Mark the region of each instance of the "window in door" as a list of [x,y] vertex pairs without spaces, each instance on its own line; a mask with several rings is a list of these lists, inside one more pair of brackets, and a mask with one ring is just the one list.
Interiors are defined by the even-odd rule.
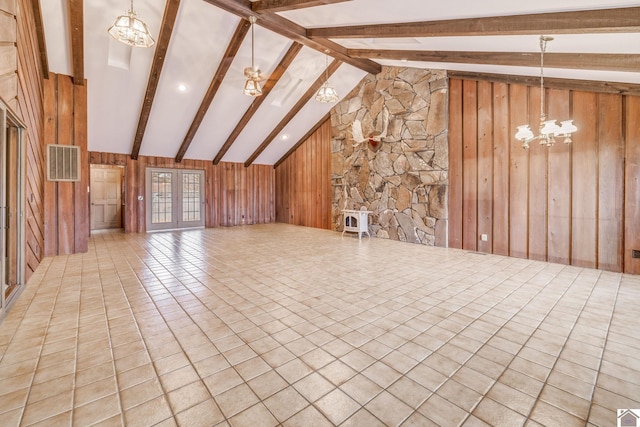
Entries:
[[151,168],[147,168],[147,231],[200,227],[204,227],[204,171],[198,170],[186,170]]

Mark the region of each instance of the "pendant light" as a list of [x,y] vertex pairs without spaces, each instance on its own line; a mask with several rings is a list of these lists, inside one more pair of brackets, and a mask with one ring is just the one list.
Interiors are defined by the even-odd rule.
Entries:
[[121,15],[117,17],[113,25],[108,29],[108,33],[115,39],[125,44],[135,47],[151,47],[155,42],[145,22],[138,18],[133,8],[133,0],[130,3],[130,8],[125,15]]
[[540,116],[539,135],[534,135],[529,125],[525,125],[517,126],[518,130],[515,137],[522,142],[522,147],[528,150],[530,142],[536,139],[540,139],[540,144],[551,148],[555,143],[555,137],[559,136],[564,137],[564,142],[568,144],[572,142],[571,135],[578,130],[571,120],[562,121],[560,127],[555,120],[547,120],[547,116],[544,110],[545,102],[544,79],[544,55],[548,42],[553,40],[553,37],[544,36],[540,36],[541,63],[540,92]]
[[321,88],[317,92],[315,97],[316,101],[323,103],[332,103],[336,102],[339,98],[337,91],[333,87],[329,85],[328,64],[328,55],[329,51],[327,49],[325,52],[325,81]]
[[246,80],[244,87],[244,94],[249,96],[256,97],[262,95],[262,89],[260,85],[260,80],[262,80],[261,71],[255,67],[254,60],[254,26],[257,20],[255,16],[251,16],[248,18],[251,25],[251,67],[244,68],[244,73]]

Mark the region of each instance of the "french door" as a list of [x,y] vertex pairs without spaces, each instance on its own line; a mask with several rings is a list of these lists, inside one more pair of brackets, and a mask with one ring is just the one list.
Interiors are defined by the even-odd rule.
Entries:
[[24,155],[22,136],[24,126],[7,109],[0,101],[0,240],[2,244],[0,251],[0,275],[1,281],[0,304],[0,316],[24,283],[24,266],[23,262],[24,252],[24,224],[23,220],[24,192],[24,177],[23,173]]
[[204,170],[191,170],[156,168],[146,168],[146,211],[147,231],[188,228],[204,227]]

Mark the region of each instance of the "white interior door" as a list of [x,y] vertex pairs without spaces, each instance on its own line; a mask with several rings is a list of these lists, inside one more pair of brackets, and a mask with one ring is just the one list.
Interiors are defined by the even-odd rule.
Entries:
[[94,230],[118,228],[122,228],[122,168],[118,167],[103,167],[96,165],[91,165],[91,229]]

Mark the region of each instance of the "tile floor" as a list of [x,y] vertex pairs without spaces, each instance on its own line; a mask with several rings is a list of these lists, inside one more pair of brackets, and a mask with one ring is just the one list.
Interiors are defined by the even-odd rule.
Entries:
[[359,239],[333,232],[278,224],[141,235],[103,234],[92,237],[89,253],[45,259],[0,327],[0,425],[257,426],[364,426],[393,425],[416,426],[553,426],[616,425],[616,408],[640,408],[640,277],[377,239]]

